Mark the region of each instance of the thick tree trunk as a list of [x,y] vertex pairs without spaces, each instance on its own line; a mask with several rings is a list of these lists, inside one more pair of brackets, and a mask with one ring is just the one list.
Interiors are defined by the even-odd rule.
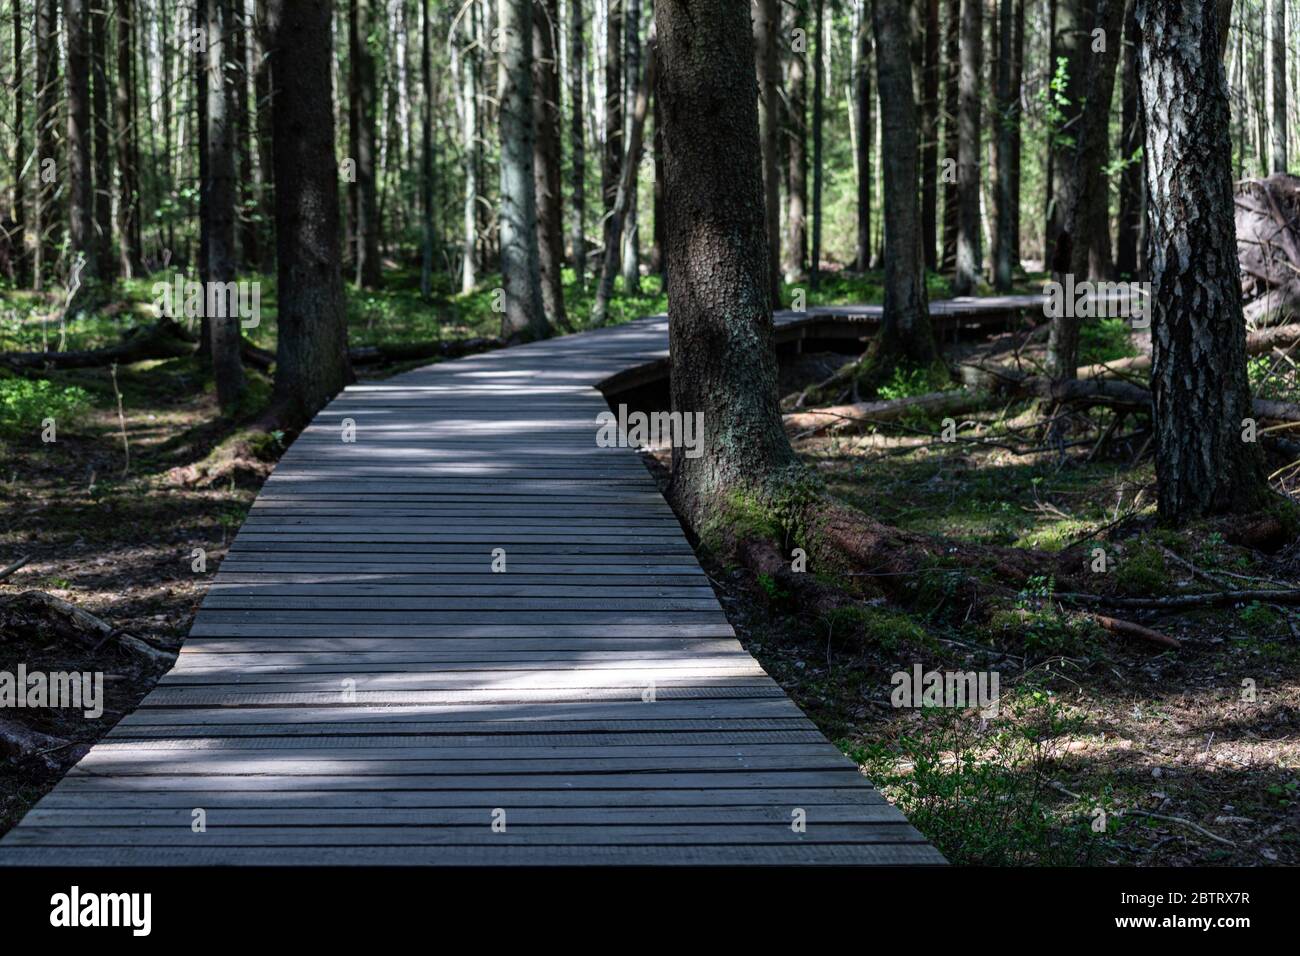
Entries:
[[347,352],[347,332],[340,249],[338,170],[335,156],[331,66],[331,4],[320,0],[267,0],[267,33],[273,106],[272,112],[278,288],[277,344],[274,400],[285,425],[302,425],[353,378]]
[[1288,162],[1288,109],[1286,62],[1287,29],[1286,24],[1286,0],[1268,0],[1269,28],[1268,42],[1270,71],[1269,102],[1271,122],[1270,172],[1287,172]]
[[65,0],[64,12],[67,36],[67,144],[69,187],[69,243],[72,254],[84,260],[80,273],[81,290],[73,301],[85,301],[85,292],[97,277],[98,251],[94,227],[90,77],[91,49],[88,18],[89,0]]
[[584,6],[585,0],[569,0],[570,20],[569,30],[570,42],[570,116],[572,217],[570,238],[571,260],[579,285],[585,290],[587,272],[585,231],[586,201],[585,178],[586,174],[584,69],[586,60]]
[[697,531],[726,499],[797,466],[783,429],[776,395],[776,365],[770,295],[757,104],[752,80],[754,67],[748,5],[725,0],[657,0],[655,8],[661,69],[657,88],[663,109],[669,280],[672,409],[685,415],[702,414],[704,454],[691,459],[682,447],[674,447],[670,496],[680,512]]
[[1209,514],[1257,509],[1269,496],[1259,444],[1248,440],[1243,421],[1251,416],[1251,399],[1246,377],[1245,338],[1234,222],[1227,91],[1220,59],[1220,27],[1213,7],[1137,0],[1137,20],[1141,32],[1140,73],[1147,134],[1151,275],[1154,309],[1152,328],[1152,374],[1159,514],[1174,523]]
[[920,129],[922,242],[924,261],[927,269],[937,269],[938,263],[936,250],[938,221],[938,155],[941,28],[940,23],[940,0],[924,0],[924,17],[922,98],[920,106]]
[[[663,203],[662,130],[661,114],[658,97],[652,87],[651,92],[651,108],[654,131],[652,140],[654,179],[653,190],[653,241],[649,266],[650,273],[666,278],[667,258],[665,239]],[[652,41],[650,47],[650,56],[656,56]]]
[[381,278],[376,150],[376,117],[377,95],[375,58],[367,42],[375,21],[374,5],[378,0],[352,0],[349,19],[350,67],[350,105],[349,130],[351,157],[355,162],[352,209],[353,214],[355,281],[359,287],[373,288],[379,285]]
[[1137,32],[1136,3],[1128,3],[1124,31],[1124,47],[1121,57],[1121,114],[1120,157],[1125,164],[1120,176],[1115,270],[1121,277],[1136,278],[1139,272],[1140,253],[1144,231],[1143,170],[1144,160],[1139,156],[1144,136],[1140,108],[1137,69],[1137,45],[1140,40]]
[[1000,292],[1011,289],[1015,269],[1019,267],[1019,224],[1020,108],[1022,63],[1019,54],[1019,39],[1023,37],[1024,14],[1023,0],[999,0],[998,14],[997,119],[995,138],[997,176],[996,185],[997,226],[995,240],[993,271],[994,285]]
[[983,0],[962,0],[960,30],[958,143],[957,167],[958,217],[953,292],[957,295],[970,295],[979,282],[982,263],[980,205],[981,67],[983,39]]
[[13,71],[15,151],[12,164],[13,188],[11,208],[12,230],[9,240],[11,251],[10,277],[18,287],[25,286],[28,281],[25,239],[26,220],[25,216],[24,169],[28,159],[25,131],[24,108],[25,101],[24,80],[23,21],[20,0],[12,0],[11,5],[14,59]]
[[532,27],[531,0],[499,0],[499,26],[501,42],[498,87],[500,138],[500,196],[499,225],[502,279],[505,295],[502,337],[511,340],[544,338],[550,333],[541,292],[533,157],[532,74]]
[[534,92],[532,105],[535,130],[534,149],[534,185],[537,203],[537,238],[542,299],[547,317],[557,327],[568,328],[563,291],[563,210],[561,190],[562,169],[560,130],[561,124],[558,37],[560,25],[558,0],[540,0],[533,5],[533,42],[535,50],[533,65]]
[[[208,215],[207,280],[213,285],[233,282],[236,278],[235,209],[236,184],[234,142],[233,79],[233,13],[231,0],[205,0],[208,79],[207,89]],[[237,408],[245,385],[240,354],[240,321],[234,302],[222,295],[224,306],[215,314],[208,314],[212,366],[218,402],[223,412],[234,412]],[[205,302],[210,306],[216,297],[208,295]]]
[[791,283],[802,281],[807,275],[807,179],[808,168],[807,147],[807,26],[808,0],[795,0],[794,27],[805,31],[798,43],[791,43],[787,79],[787,140],[788,184],[784,273],[785,281]]
[[872,29],[870,4],[863,3],[857,38],[857,59],[854,80],[855,93],[854,100],[857,134],[856,138],[857,202],[855,268],[864,272],[870,267],[872,254],[871,243],[871,212],[873,172],[871,162],[871,149],[873,125],[871,104],[872,100],[871,75]]
[[780,156],[778,135],[780,127],[780,64],[778,42],[780,27],[780,0],[752,0],[752,13],[759,110],[759,128],[765,216],[770,277],[768,284],[774,309],[781,306],[780,269]]
[[143,269],[138,241],[139,233],[138,136],[134,88],[135,13],[134,0],[116,0],[117,46],[117,70],[115,98],[118,181],[117,231],[122,275],[127,278],[140,274]]
[[882,154],[885,232],[885,288],[884,317],[876,351],[878,362],[897,356],[919,365],[931,365],[939,355],[929,317],[925,278],[919,194],[919,155],[917,114],[907,33],[909,5],[916,0],[876,0],[874,16],[878,79],[881,107],[882,141],[889,144]]
[[[624,46],[624,99],[623,142],[625,146],[630,142],[632,126],[635,122],[636,100],[633,93],[638,87],[641,75],[641,56],[640,33],[641,9],[640,0],[623,0]],[[628,150],[623,162],[635,164],[630,190],[627,194],[623,220],[622,263],[623,288],[625,294],[640,295],[638,189],[641,149],[639,144],[636,151]],[[620,189],[628,177],[620,176]]]

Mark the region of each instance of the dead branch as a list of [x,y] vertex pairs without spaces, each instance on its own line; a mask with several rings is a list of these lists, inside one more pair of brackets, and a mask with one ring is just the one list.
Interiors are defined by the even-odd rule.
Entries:
[[30,560],[30,556],[24,556],[0,570],[0,582],[3,582],[16,572],[26,565]]
[[1129,621],[1114,618],[1094,613],[1091,617],[1097,624],[1110,633],[1122,636],[1133,637],[1168,648],[1177,650],[1181,648],[1180,642],[1176,639],[1157,631]]
[[1254,601],[1287,604],[1300,604],[1300,589],[1246,589],[1160,597],[1136,598],[1069,592],[1057,592],[1054,597],[1064,602],[1083,606],[1096,605],[1138,610],[1175,610],[1189,608],[1215,606]]
[[[0,718],[0,753],[12,762],[32,761],[45,771],[51,773],[59,772],[69,762],[79,759],[88,747],[81,745],[74,747],[72,742],[32,730],[12,720]],[[62,755],[61,759],[50,755],[73,748]]]
[[114,639],[122,646],[144,658],[152,664],[160,666],[169,666],[173,659],[172,655],[158,649],[138,638],[121,632],[92,614],[46,592],[38,590],[27,590],[8,598],[0,599],[0,605],[23,601],[44,606],[51,611],[68,618],[84,629],[98,634],[102,640]]
[[163,316],[151,325],[134,327],[126,332],[118,344],[98,349],[57,352],[49,351],[8,353],[0,354],[0,362],[16,370],[48,368],[65,369],[107,366],[114,363],[129,364],[145,360],[174,358],[189,355],[194,351],[194,341],[187,331],[172,319]]

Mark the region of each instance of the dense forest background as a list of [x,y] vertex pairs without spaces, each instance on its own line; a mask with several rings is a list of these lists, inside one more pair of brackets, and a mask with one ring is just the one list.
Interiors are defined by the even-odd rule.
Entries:
[[[140,0],[13,0],[0,43],[7,95],[0,99],[0,194],[5,197],[0,275],[12,290],[66,285],[77,254],[92,262],[84,277],[137,278],[168,268],[197,270],[201,250],[211,75],[224,77],[229,153],[235,191],[238,274],[274,274],[273,207],[265,2],[181,4]],[[426,295],[471,292],[499,271],[501,13],[494,2],[355,0],[334,7],[332,75],[336,153],[345,184],[346,274],[359,286],[378,286],[386,271],[404,272]],[[922,202],[927,266],[949,276],[956,261],[958,128],[964,116],[978,133],[978,265],[991,284],[1008,289],[1022,261],[1033,270],[1049,259],[1070,175],[1070,153],[1089,94],[1086,53],[1097,44],[1094,6],[1074,0],[966,4],[971,23],[962,24],[959,3],[929,0],[913,5],[912,46],[922,149]],[[546,270],[565,269],[571,296],[594,281],[625,162],[636,169],[625,209],[618,289],[629,292],[663,272],[662,182],[656,179],[658,105],[650,95],[641,150],[628,160],[637,96],[651,48],[649,2],[556,0],[536,5],[532,148],[537,159],[543,286],[552,321],[563,326],[567,312],[550,295]],[[777,18],[757,22],[772,53],[781,274],[788,283],[816,277],[816,272],[879,264],[882,248],[882,141],[868,3],[802,0],[772,5]],[[1300,127],[1291,91],[1300,83],[1294,5],[1247,0],[1234,5],[1225,61],[1232,107],[1233,169],[1239,178],[1285,169]],[[1107,272],[1128,277],[1141,271],[1143,179],[1131,3],[1120,28],[1106,34],[1115,74],[1106,117],[1104,172]],[[221,18],[221,73],[211,74],[199,28],[210,14]],[[23,347],[10,320],[5,348]],[[584,322],[590,307],[574,303],[575,321]]]

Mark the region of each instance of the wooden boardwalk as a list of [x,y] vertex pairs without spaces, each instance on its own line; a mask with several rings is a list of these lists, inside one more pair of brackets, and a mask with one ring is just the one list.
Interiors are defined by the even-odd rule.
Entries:
[[[633,449],[596,447],[596,415],[609,407],[596,385],[660,363],[667,350],[666,321],[661,317],[449,362],[347,390],[322,411],[282,458],[221,565],[174,668],[0,843],[0,865],[320,864],[926,864],[943,859],[822,735],[738,643],[677,522]],[[779,314],[780,338],[790,340],[831,319],[871,322],[872,309]],[[505,573],[493,572],[494,549],[504,551]]]

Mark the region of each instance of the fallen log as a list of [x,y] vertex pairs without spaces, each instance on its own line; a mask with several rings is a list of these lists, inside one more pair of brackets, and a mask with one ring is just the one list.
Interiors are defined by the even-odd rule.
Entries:
[[924,394],[901,399],[843,405],[790,413],[783,416],[786,426],[797,431],[845,430],[876,422],[882,423],[895,421],[914,411],[930,414],[962,414],[986,407],[993,400],[989,394],[981,390],[956,389]]
[[1217,606],[1254,601],[1281,604],[1300,604],[1300,589],[1243,589],[1203,593],[1144,598],[1119,597],[1081,593],[1059,592],[1053,596],[1062,602],[1081,606],[1095,605],[1138,610],[1176,610],[1190,608]]
[[[17,722],[0,717],[0,753],[9,761],[14,763],[32,761],[47,773],[61,772],[66,765],[79,759],[89,748],[86,744],[76,745],[69,741],[32,730]],[[60,753],[60,757],[52,756]]]
[[101,642],[112,638],[120,645],[155,665],[164,667],[172,664],[173,656],[131,635],[123,633],[90,613],[46,592],[37,590],[28,590],[11,597],[0,599],[0,606],[22,602],[41,605],[53,612],[68,618],[85,630],[99,635]]
[[1177,650],[1181,648],[1181,643],[1176,639],[1157,631],[1129,621],[1114,618],[1098,614],[1093,614],[1092,619],[1105,630],[1116,635],[1133,637],[1168,648]]
[[183,357],[194,352],[195,341],[184,328],[170,318],[164,317],[149,326],[135,326],[126,332],[118,344],[97,349],[56,352],[52,351],[0,353],[0,362],[16,370],[48,368],[67,369],[106,366],[116,363],[124,365],[147,360]]

